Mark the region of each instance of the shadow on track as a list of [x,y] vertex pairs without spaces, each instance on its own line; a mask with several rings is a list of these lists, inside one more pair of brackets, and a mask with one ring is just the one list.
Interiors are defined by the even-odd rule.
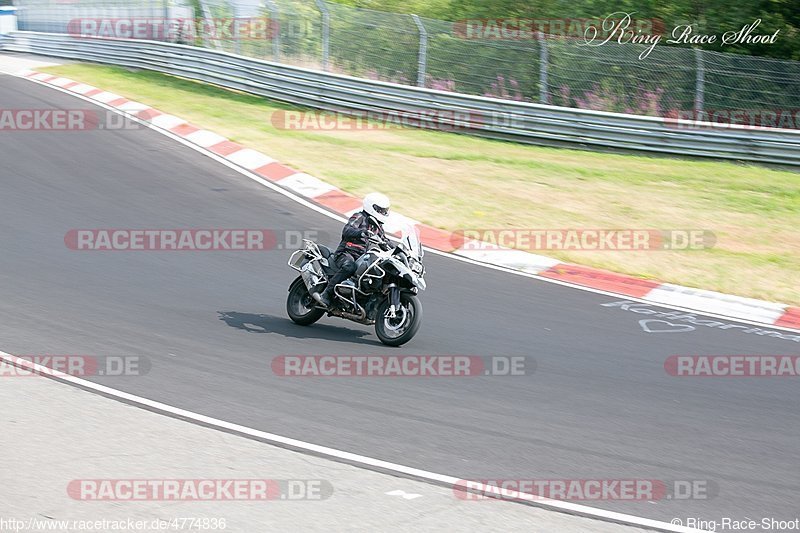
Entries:
[[311,326],[300,326],[295,324],[287,317],[275,317],[263,314],[243,313],[231,311],[219,311],[219,318],[232,327],[254,333],[272,333],[289,338],[306,339],[317,339],[368,344],[380,344],[379,340],[370,340],[363,337],[369,336],[370,332],[339,326],[334,326],[318,323]]

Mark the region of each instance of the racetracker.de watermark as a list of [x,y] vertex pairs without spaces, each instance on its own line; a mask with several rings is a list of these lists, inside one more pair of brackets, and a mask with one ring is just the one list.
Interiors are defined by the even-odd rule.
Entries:
[[505,111],[481,111],[459,108],[448,109],[434,108],[418,108],[403,110],[371,110],[367,111],[351,110],[332,111],[312,110],[281,110],[270,113],[270,124],[278,130],[357,132],[378,132],[402,129],[428,129],[452,132],[466,132],[496,128],[523,129],[529,126],[529,119],[522,114]]
[[[433,129],[445,131],[465,131],[484,127],[490,116],[485,114],[467,110],[427,109],[420,109],[385,111],[374,110],[366,111],[349,110],[340,112],[313,110],[281,110],[270,113],[270,122],[276,129],[285,130],[320,131],[377,131],[393,129]],[[507,117],[498,117],[492,122],[500,124],[507,121]]]
[[693,110],[671,110],[664,119],[664,124],[668,127],[675,129],[694,130],[717,130],[778,128],[795,130],[800,129],[800,108],[785,109],[715,109]]
[[57,109],[35,108],[0,108],[0,132],[67,131],[67,132],[101,130],[125,130],[140,129],[144,127],[137,119],[146,120],[150,118],[148,110],[131,114],[93,109]]
[[38,376],[48,371],[40,372],[37,366],[62,374],[79,377],[96,377],[100,376],[113,377],[142,376],[148,374],[152,365],[149,357],[137,355],[102,356],[84,355],[53,354],[39,354],[35,355],[19,355],[13,357],[14,364],[4,359],[0,360],[0,378],[9,377],[23,377]]
[[499,251],[508,249],[574,251],[622,251],[627,252],[677,250],[687,251],[709,249],[716,244],[716,235],[709,230],[693,229],[668,229],[664,230],[646,229],[574,229],[465,229],[454,232],[451,238],[451,243],[454,247],[468,250]]
[[522,356],[433,355],[345,355],[283,355],[273,358],[271,367],[274,374],[284,377],[379,377],[383,378],[404,377],[466,377],[489,376],[521,376],[532,375],[536,368],[536,362],[533,358]]
[[117,531],[150,533],[162,531],[225,531],[228,525],[226,518],[201,516],[193,517],[174,517],[146,519],[139,519],[130,517],[113,519],[104,518],[86,519],[57,519],[41,515],[21,519],[12,517],[8,518],[0,516],[0,532],[9,533],[19,533],[53,531],[75,533],[91,532],[106,533],[113,531]]
[[329,239],[327,233],[316,230],[227,229],[222,228],[210,229],[72,229],[65,234],[64,243],[70,250],[83,251],[251,251],[294,250],[302,248],[304,239],[316,241]]
[[588,34],[602,39],[611,38],[615,33],[624,32],[640,36],[656,36],[665,34],[665,26],[662,20],[654,18],[631,18],[627,16],[613,17],[599,18],[490,18],[460,19],[453,24],[452,33],[455,37],[470,40],[495,40],[506,41],[535,40],[542,38],[563,38],[584,40]]
[[459,480],[453,487],[454,496],[460,500],[479,501],[488,500],[535,501],[544,499],[574,501],[599,501],[606,500],[629,501],[694,500],[707,500],[716,496],[719,492],[717,484],[709,480],[605,479],[487,479]]
[[664,369],[669,375],[678,377],[800,377],[800,356],[788,355],[741,355],[672,355],[665,360]]
[[329,481],[317,479],[258,479],[78,479],[70,481],[67,487],[67,493],[73,500],[90,501],[178,501],[187,502],[210,501],[270,501],[283,500],[292,501],[305,500],[320,501],[330,498],[333,493],[333,486]]
[[138,17],[136,18],[78,18],[70,20],[67,25],[67,34],[74,38],[136,39],[179,42],[190,42],[198,40],[251,41],[260,41],[269,40],[279,33],[278,22],[267,17],[255,17],[187,18],[158,18]]

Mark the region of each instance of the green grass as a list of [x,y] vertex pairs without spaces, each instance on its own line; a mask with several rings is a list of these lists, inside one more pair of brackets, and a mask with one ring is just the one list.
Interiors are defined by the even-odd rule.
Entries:
[[716,247],[695,252],[538,252],[568,261],[659,280],[781,302],[800,304],[800,179],[800,173],[714,161],[623,155],[520,145],[448,133],[406,129],[354,131],[298,131],[278,129],[269,121],[272,112],[294,108],[260,98],[151,72],[74,63],[43,70],[97,86],[186,119],[360,196],[375,189],[389,194],[398,211],[429,224],[449,230],[476,228],[601,228],[704,229],[716,232]]

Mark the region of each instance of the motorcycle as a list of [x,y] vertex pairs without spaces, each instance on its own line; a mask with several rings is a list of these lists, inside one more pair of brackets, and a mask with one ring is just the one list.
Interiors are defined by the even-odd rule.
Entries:
[[328,309],[321,306],[311,297],[312,292],[324,290],[329,277],[335,272],[333,253],[328,247],[308,239],[303,240],[303,248],[292,253],[287,265],[301,274],[290,284],[286,307],[290,319],[300,325],[311,325],[320,319],[325,313],[366,325],[375,325],[375,332],[382,343],[391,346],[399,346],[411,340],[419,329],[422,319],[422,306],[417,296],[420,290],[425,290],[426,284],[424,278],[425,270],[422,259],[424,253],[417,234],[412,225],[402,229],[400,242],[395,245],[374,235],[368,237],[367,250],[357,261],[354,275],[335,286],[331,305]]

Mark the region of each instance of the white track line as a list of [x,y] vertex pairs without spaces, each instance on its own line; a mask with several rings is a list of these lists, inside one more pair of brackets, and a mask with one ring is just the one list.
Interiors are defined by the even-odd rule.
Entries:
[[[89,390],[166,415],[196,422],[202,425],[231,433],[241,434],[270,444],[308,452],[328,458],[384,472],[391,472],[455,489],[464,481],[458,478],[372,458],[270,433],[199,414],[111,388],[61,372],[4,352],[0,352],[0,360],[31,372]],[[694,533],[700,530],[668,523],[590,507],[559,500],[553,500],[522,492],[497,489],[499,487],[470,482],[470,487],[476,487],[482,493],[496,495],[505,499],[561,512],[627,525],[660,531],[682,533]]]

